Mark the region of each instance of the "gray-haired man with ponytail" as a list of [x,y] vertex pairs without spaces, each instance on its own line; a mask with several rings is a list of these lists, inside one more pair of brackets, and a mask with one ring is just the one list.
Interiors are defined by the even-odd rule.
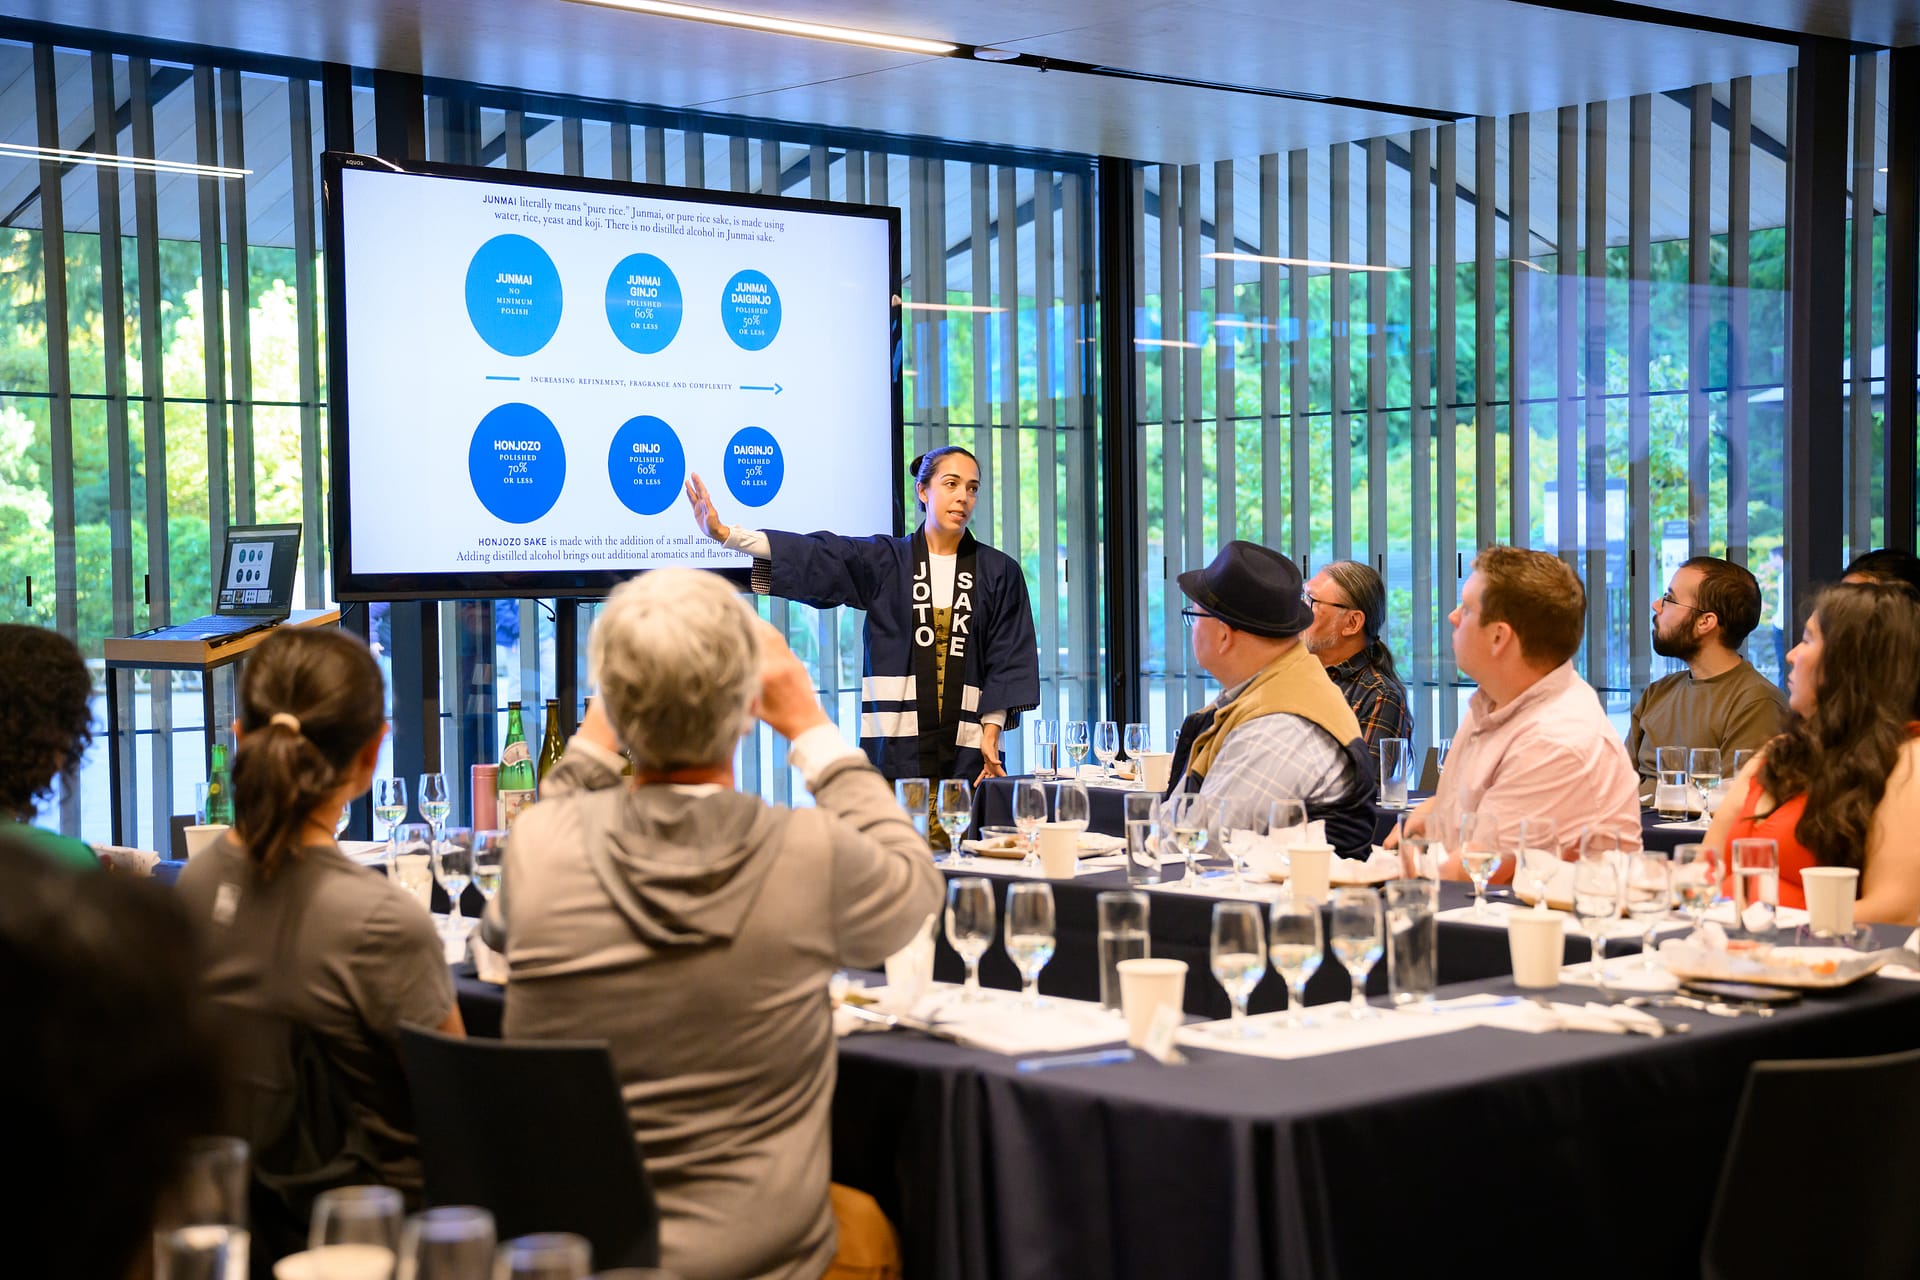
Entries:
[[1385,623],[1386,591],[1380,575],[1370,566],[1356,561],[1334,561],[1324,566],[1307,584],[1306,593],[1313,610],[1313,623],[1302,635],[1309,651],[1319,660],[1352,707],[1369,748],[1376,748],[1382,738],[1412,738],[1414,724],[1405,689],[1388,646],[1380,636]]

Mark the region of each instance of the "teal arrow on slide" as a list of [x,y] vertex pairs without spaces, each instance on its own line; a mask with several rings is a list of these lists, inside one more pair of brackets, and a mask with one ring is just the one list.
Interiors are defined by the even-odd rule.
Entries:
[[778,395],[783,389],[782,385],[777,383],[770,386],[752,386],[742,385],[737,389],[748,391],[768,391]]

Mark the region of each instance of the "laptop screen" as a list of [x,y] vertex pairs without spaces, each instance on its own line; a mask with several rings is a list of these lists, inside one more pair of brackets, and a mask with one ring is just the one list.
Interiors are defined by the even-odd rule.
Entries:
[[302,526],[295,523],[269,525],[235,526],[228,529],[223,566],[215,600],[215,613],[225,616],[284,618],[290,612]]

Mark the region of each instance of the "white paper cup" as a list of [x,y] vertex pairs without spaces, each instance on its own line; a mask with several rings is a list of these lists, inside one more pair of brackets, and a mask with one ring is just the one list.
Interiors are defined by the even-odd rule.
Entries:
[[1850,934],[1854,926],[1854,905],[1857,893],[1859,872],[1854,867],[1808,867],[1801,874],[1811,929],[1818,935],[1839,936]]
[[189,859],[211,847],[219,837],[230,829],[227,824],[187,825],[184,830]]
[[1144,790],[1156,793],[1164,792],[1171,781],[1171,765],[1173,757],[1171,753],[1148,753],[1138,756],[1138,767]]
[[1050,879],[1066,879],[1075,877],[1077,867],[1077,846],[1081,832],[1078,827],[1049,823],[1041,828],[1038,834],[1038,852],[1044,875]]
[[395,1262],[394,1251],[383,1246],[368,1244],[336,1244],[288,1255],[275,1263],[273,1269],[274,1280],[387,1280],[392,1275]]
[[1128,1044],[1136,1048],[1143,1047],[1158,1011],[1164,1007],[1181,1008],[1188,965],[1182,960],[1159,958],[1139,958],[1120,961],[1117,966],[1121,990],[1122,1009],[1128,1028]]
[[1297,844],[1289,850],[1290,862],[1289,879],[1295,899],[1310,898],[1324,902],[1329,897],[1331,868],[1334,851],[1329,844]]
[[1515,984],[1523,988],[1543,989],[1557,986],[1564,953],[1564,935],[1565,917],[1557,913],[1522,911],[1510,913],[1507,917],[1511,965]]

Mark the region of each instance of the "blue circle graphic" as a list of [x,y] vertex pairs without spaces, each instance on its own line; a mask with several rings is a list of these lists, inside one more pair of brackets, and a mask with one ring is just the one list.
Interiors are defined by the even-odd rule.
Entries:
[[674,429],[657,417],[642,414],[627,421],[616,431],[608,453],[609,480],[614,493],[624,506],[640,515],[653,516],[668,510],[679,498],[686,477],[685,451]]
[[766,348],[777,335],[781,321],[781,302],[776,288],[766,275],[756,270],[746,269],[733,274],[723,290],[721,309],[723,324],[732,340],[743,349],[757,351]]
[[640,354],[655,354],[669,345],[680,327],[684,301],[676,276],[659,257],[646,253],[635,253],[620,261],[609,276],[604,299],[609,326],[620,343]]
[[772,500],[778,493],[784,477],[784,459],[778,443],[770,433],[760,427],[750,426],[739,430],[728,443],[723,462],[723,474],[728,490],[738,502],[750,507],[760,507]]
[[565,482],[566,462],[563,442],[553,422],[542,412],[525,403],[508,403],[495,408],[482,419],[472,438],[469,451],[469,475],[476,497],[494,517],[512,524],[527,524],[544,516],[556,503]]
[[518,234],[502,234],[484,243],[470,262],[465,281],[465,299],[470,320],[479,337],[490,347],[507,356],[526,356],[538,351],[552,339],[559,325],[562,309],[562,283],[551,257],[534,241]]

